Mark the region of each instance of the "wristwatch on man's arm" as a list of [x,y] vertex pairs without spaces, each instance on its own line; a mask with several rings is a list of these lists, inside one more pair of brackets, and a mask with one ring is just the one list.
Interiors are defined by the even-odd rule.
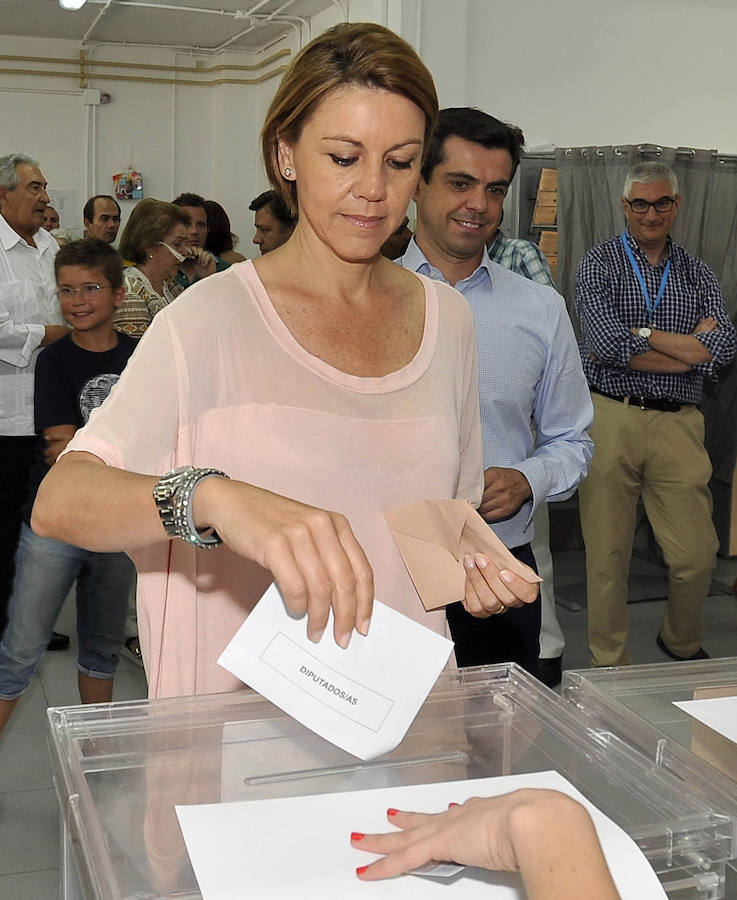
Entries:
[[210,534],[203,535],[196,530],[193,513],[194,490],[205,478],[216,477],[230,478],[227,474],[215,468],[198,468],[191,466],[184,466],[173,469],[159,477],[153,491],[153,497],[165,531],[170,537],[178,537],[193,546],[202,549],[213,549],[223,542],[213,529]]

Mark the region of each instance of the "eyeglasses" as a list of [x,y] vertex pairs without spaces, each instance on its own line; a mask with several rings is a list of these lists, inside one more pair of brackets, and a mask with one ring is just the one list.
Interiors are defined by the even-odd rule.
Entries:
[[648,212],[650,207],[654,207],[657,212],[664,213],[671,210],[675,202],[675,198],[664,196],[653,202],[649,202],[641,198],[637,198],[631,201],[625,198],[625,202],[629,205],[632,211],[637,214],[643,214]]
[[162,241],[157,242],[166,248],[173,256],[177,262],[181,263],[182,262],[189,258],[180,253],[180,252],[168,244]]
[[77,288],[72,288],[68,286],[63,286],[54,291],[59,299],[70,299],[78,293],[83,297],[87,299],[93,298],[101,291],[110,287],[110,285],[101,285],[97,283],[86,283]]

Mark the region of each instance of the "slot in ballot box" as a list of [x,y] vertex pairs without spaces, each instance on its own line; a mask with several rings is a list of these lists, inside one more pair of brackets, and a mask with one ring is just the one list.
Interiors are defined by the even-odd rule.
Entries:
[[327,743],[251,691],[206,696],[49,709],[49,737],[65,847],[62,896],[114,900],[152,900],[200,897],[175,816],[175,804],[223,802],[358,790],[557,770],[595,805],[630,834],[651,863],[669,895],[680,900],[715,900],[724,896],[725,863],[737,853],[737,823],[693,791],[689,758],[666,755],[654,759],[621,734],[593,726],[589,717],[512,664],[443,672],[400,746],[387,755],[365,763]]
[[[682,764],[674,761],[680,758],[689,769],[692,790],[713,809],[733,818],[737,818],[737,745],[712,730],[675,705],[676,702],[717,697],[737,696],[737,658],[728,658],[566,671],[563,675],[561,695],[590,720],[593,728],[626,735],[629,742],[654,762],[665,755],[673,757],[675,767]],[[737,866],[733,860],[729,865],[725,897],[737,900]]]

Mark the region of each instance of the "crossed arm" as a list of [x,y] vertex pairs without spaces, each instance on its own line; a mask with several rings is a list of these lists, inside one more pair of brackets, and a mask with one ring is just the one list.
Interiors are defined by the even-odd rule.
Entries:
[[703,263],[694,270],[692,290],[699,303],[701,318],[690,333],[672,332],[653,329],[649,339],[638,337],[639,328],[626,325],[617,314],[616,278],[607,261],[591,250],[579,267],[576,284],[576,304],[581,324],[583,341],[594,361],[610,366],[658,374],[684,373],[697,367],[703,374],[712,374],[713,368],[727,364],[733,358],[735,346],[734,330],[726,313],[719,285],[713,274]]
[[[713,315],[700,320],[692,334],[680,334],[653,329],[648,340],[650,350],[632,357],[629,363],[630,368],[642,371],[666,373],[679,373],[686,372],[695,365],[712,361],[712,353],[695,335],[710,332],[719,328]],[[632,328],[632,333],[637,335],[638,329]]]

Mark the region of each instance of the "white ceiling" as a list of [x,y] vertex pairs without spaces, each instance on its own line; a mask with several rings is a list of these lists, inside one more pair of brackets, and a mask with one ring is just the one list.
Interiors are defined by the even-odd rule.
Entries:
[[77,40],[92,44],[107,42],[134,44],[161,44],[169,46],[213,50],[237,36],[229,48],[256,51],[267,47],[278,38],[316,13],[331,7],[342,13],[344,4],[337,0],[213,0],[90,0],[78,11],[62,10],[56,0],[0,0],[0,34]]

